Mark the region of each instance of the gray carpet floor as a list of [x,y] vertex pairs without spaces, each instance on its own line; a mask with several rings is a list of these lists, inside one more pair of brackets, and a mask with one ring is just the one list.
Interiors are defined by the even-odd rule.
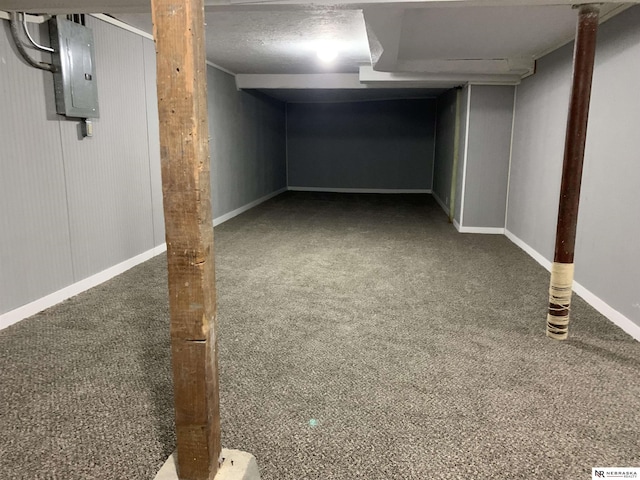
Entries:
[[[264,480],[341,479],[589,479],[594,466],[640,466],[640,345],[574,295],[570,340],[560,343],[544,337],[548,273],[504,236],[458,234],[430,196],[313,194],[288,192],[215,228],[219,301],[221,409],[224,447],[247,450],[256,456]],[[0,332],[0,479],[151,479],[174,448],[165,259],[162,255],[110,281]]]

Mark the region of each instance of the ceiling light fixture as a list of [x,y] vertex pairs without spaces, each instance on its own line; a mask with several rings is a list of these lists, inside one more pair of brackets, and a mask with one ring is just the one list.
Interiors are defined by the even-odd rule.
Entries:
[[330,63],[334,61],[338,56],[338,52],[334,45],[323,45],[318,47],[317,51],[317,55],[320,60],[324,63]]

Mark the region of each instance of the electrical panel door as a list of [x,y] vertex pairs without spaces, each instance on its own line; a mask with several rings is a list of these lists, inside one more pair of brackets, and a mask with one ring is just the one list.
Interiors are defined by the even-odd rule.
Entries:
[[93,35],[92,31],[87,27],[68,20],[63,16],[57,16],[50,20],[49,27],[52,47],[57,52],[52,55],[55,69],[54,76],[54,82],[57,113],[70,117],[85,118],[98,118],[99,114]]

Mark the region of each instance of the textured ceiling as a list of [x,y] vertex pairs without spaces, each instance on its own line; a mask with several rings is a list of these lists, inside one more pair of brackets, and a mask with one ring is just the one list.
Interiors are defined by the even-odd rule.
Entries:
[[[234,73],[245,74],[290,74],[335,72],[356,73],[360,65],[371,65],[373,55],[374,69],[384,71],[441,73],[446,66],[468,74],[475,69],[479,73],[504,73],[509,67],[520,74],[532,68],[533,58],[569,41],[574,34],[577,14],[569,5],[543,6],[480,6],[434,7],[427,4],[362,4],[364,10],[354,7],[327,7],[310,5],[274,6],[241,5],[206,9],[206,43],[208,60]],[[332,43],[340,53],[332,65],[321,64],[316,55],[317,46],[325,43]],[[125,22],[151,33],[151,20],[149,13],[117,15]],[[610,11],[615,6],[605,5],[603,11]],[[374,62],[382,56],[383,61],[377,67]]]
[[[359,65],[370,65],[371,61],[362,11],[318,7],[301,9],[218,10],[206,12],[206,53],[209,61],[234,73],[282,74],[319,73],[357,73]],[[152,32],[151,15],[146,14],[119,14],[117,18],[148,33]],[[330,65],[323,64],[317,57],[317,48],[328,42],[338,50],[338,58]]]
[[[207,12],[206,17],[207,28],[206,45],[209,60],[235,73],[283,74],[320,73],[328,72],[355,73],[362,64],[370,65],[370,57],[363,16],[361,10],[341,10],[321,8],[300,10],[221,11]],[[317,58],[318,47],[329,44],[338,51],[338,57],[329,67]]]
[[[540,1],[513,0],[489,1],[408,2],[370,3],[330,6],[309,3],[305,0],[268,0],[252,4],[239,0],[227,4],[206,7],[206,54],[209,61],[234,74],[252,77],[251,88],[266,89],[282,89],[299,83],[300,78],[288,83],[283,75],[334,73],[353,73],[363,90],[372,90],[366,87],[453,87],[470,81],[491,84],[513,84],[535,71],[535,59],[573,39],[578,14],[567,1],[555,0],[562,5],[541,5]],[[125,22],[151,33],[150,14],[118,14]],[[338,58],[331,64],[321,63],[317,57],[318,46],[332,44],[338,51]],[[602,13],[608,17],[611,11],[623,11],[618,4],[607,4],[602,7]],[[340,93],[315,93],[310,94],[340,100]],[[370,75],[364,76],[360,67],[369,68]],[[306,94],[294,92],[287,95],[297,98]],[[359,96],[378,95],[374,93],[357,92]],[[314,88],[319,85],[308,83],[305,88]]]
[[399,59],[490,59],[516,57],[524,55],[532,56],[548,49],[563,39],[571,37],[576,29],[576,11],[569,6],[513,6],[509,7],[470,7],[463,10],[456,8],[439,8],[405,9],[400,40]]

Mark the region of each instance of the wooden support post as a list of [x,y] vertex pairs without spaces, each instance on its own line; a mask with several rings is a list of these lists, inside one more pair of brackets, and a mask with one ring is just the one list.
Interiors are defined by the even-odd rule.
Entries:
[[547,336],[559,340],[567,339],[574,270],[574,252],[582,172],[587,129],[591,88],[596,46],[596,40],[599,21],[599,9],[597,5],[581,5],[579,9],[577,30],[574,50],[572,87],[569,107],[565,145],[554,259],[552,268],[549,292],[549,308],[547,318]]
[[219,408],[216,325],[216,300],[209,156],[203,0],[151,0],[157,56],[157,77],[164,212],[166,229],[172,357],[177,441],[177,470],[180,480],[209,480],[216,475],[221,450]]

